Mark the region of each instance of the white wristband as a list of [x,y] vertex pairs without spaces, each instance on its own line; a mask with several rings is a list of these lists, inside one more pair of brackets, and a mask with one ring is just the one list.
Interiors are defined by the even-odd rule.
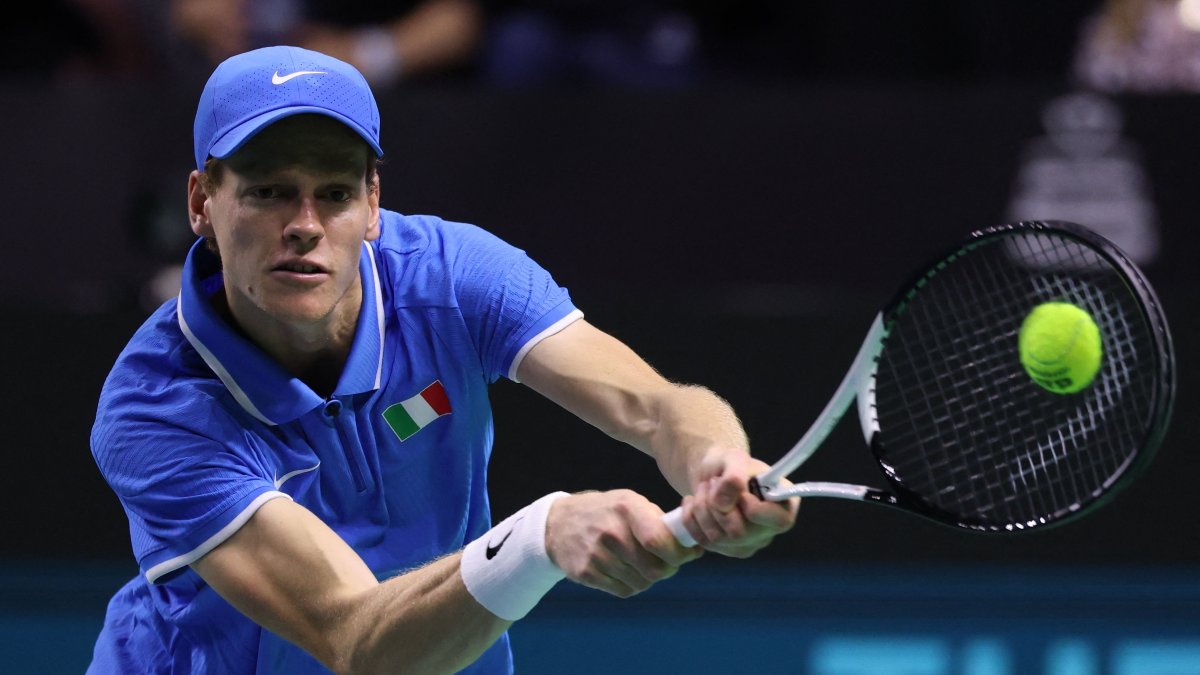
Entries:
[[460,575],[468,591],[478,603],[500,618],[511,621],[522,619],[565,574],[550,560],[545,543],[546,520],[552,503],[568,493],[556,492],[547,495],[520,510],[465,547],[460,560]]

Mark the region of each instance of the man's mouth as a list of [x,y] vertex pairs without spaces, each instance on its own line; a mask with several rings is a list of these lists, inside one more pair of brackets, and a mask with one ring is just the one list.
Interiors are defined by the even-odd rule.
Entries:
[[320,264],[312,261],[301,259],[291,259],[278,263],[272,270],[300,274],[320,274],[327,273],[328,270]]
[[275,268],[279,270],[297,273],[306,274],[321,273],[326,271],[317,265],[298,263],[287,263]]

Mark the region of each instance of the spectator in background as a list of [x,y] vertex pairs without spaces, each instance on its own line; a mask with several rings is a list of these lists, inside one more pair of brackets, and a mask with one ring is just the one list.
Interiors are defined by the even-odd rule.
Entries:
[[14,19],[6,20],[0,31],[0,72],[7,76],[30,76],[42,79],[60,79],[82,75],[123,76],[139,74],[145,62],[145,41],[136,21],[136,9],[126,0],[50,0],[46,2],[24,3]]
[[531,86],[568,83],[594,83],[652,87],[689,85],[698,78],[700,33],[697,16],[687,3],[670,0],[511,0],[497,4],[483,57],[483,73],[488,82],[508,86]]
[[483,8],[478,0],[425,0],[417,2],[372,2],[368,0],[356,2],[333,1],[309,3],[311,8],[296,36],[304,46],[344,60],[357,67],[374,86],[385,86],[402,79],[438,74],[448,76],[468,71],[472,64],[484,30]]
[[1073,67],[1074,75],[1081,85],[1099,91],[1113,93],[1126,92],[1141,93],[1200,92],[1200,0],[1106,0],[1100,9],[1085,22]]
[[[404,79],[437,75],[451,76],[466,70],[474,57],[483,29],[483,10],[479,0],[426,0],[387,2],[373,0],[171,0],[165,8],[146,7],[150,11],[167,12],[159,21],[169,26],[172,43],[163,48],[180,52],[175,56],[195,63],[181,66],[206,75],[215,64],[232,55],[250,49],[284,43],[297,44],[335,56],[357,67],[375,87],[388,87]],[[156,0],[142,0],[156,6]]]

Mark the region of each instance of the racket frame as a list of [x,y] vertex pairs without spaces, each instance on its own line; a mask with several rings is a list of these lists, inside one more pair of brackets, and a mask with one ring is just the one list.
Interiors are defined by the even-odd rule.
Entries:
[[[1114,244],[1085,228],[1067,221],[1024,221],[973,231],[965,240],[947,251],[911,278],[876,317],[854,361],[828,404],[799,442],[770,469],[751,480],[750,491],[766,501],[782,501],[792,497],[824,497],[866,501],[901,508],[949,526],[980,532],[1015,532],[1060,525],[1102,506],[1145,470],[1163,440],[1173,409],[1175,384],[1174,349],[1160,301],[1142,272]],[[1138,449],[1125,465],[1114,472],[1108,484],[1089,500],[1053,517],[1002,526],[962,518],[931,505],[911,491],[886,468],[886,442],[882,437],[875,407],[875,369],[891,324],[904,310],[910,298],[930,278],[963,253],[997,238],[1020,232],[1056,234],[1077,240],[1119,270],[1135,298],[1155,344],[1153,367],[1159,372],[1150,408],[1152,416]],[[816,450],[848,410],[851,399],[857,399],[862,432],[892,491],[867,486],[832,482],[805,482],[787,486],[778,485],[783,478],[799,468]]]
[[[827,497],[869,502],[900,508],[948,526],[971,531],[1005,533],[1047,529],[1075,519],[1102,506],[1145,470],[1164,438],[1173,409],[1175,386],[1175,360],[1172,339],[1160,301],[1142,272],[1114,244],[1087,229],[1067,221],[1023,221],[974,231],[963,241],[948,250],[912,277],[875,317],[851,365],[829,402],[797,443],[768,470],[751,479],[749,489],[761,499],[781,502],[793,497]],[[935,507],[911,491],[887,469],[886,442],[882,438],[875,402],[876,368],[891,325],[919,289],[958,256],[993,239],[1023,232],[1058,234],[1078,241],[1116,268],[1135,297],[1154,344],[1153,367],[1157,372],[1150,408],[1151,416],[1137,450],[1091,498],[1054,516],[1024,523],[995,524],[969,520]],[[839,423],[853,401],[857,401],[860,425],[865,439],[892,491],[868,486],[834,482],[808,482],[781,484],[784,478],[805,463]],[[696,543],[683,525],[680,507],[664,515],[664,521],[682,544],[690,546]]]
[[785,486],[778,485],[782,479],[796,470],[812,456],[840,421],[854,400],[858,402],[860,423],[868,443],[878,429],[877,417],[870,411],[874,408],[875,367],[887,332],[882,313],[876,315],[851,365],[829,401],[810,427],[794,446],[767,471],[753,478],[749,487],[756,496],[767,501],[782,501],[795,496],[819,496],[863,500],[873,489],[866,486],[829,482],[808,482]]

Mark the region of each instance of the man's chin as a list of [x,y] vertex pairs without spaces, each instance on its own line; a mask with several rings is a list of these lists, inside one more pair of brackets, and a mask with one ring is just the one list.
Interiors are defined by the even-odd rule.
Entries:
[[[344,294],[338,295],[330,285],[324,285],[318,288],[308,289],[301,289],[268,283],[263,285],[251,300],[254,307],[254,313],[259,315],[259,319],[266,322],[293,326],[297,328],[310,327],[318,327],[335,319],[341,305],[351,299]],[[355,319],[348,318],[352,323]],[[357,317],[356,310],[353,317]]]
[[290,324],[318,324],[329,319],[335,305],[321,293],[292,293],[267,299],[266,302],[258,303],[260,312],[279,322]]
[[305,305],[299,306],[290,305],[269,311],[269,314],[279,321],[285,323],[299,325],[314,325],[327,321],[331,313],[331,308],[325,305]]

